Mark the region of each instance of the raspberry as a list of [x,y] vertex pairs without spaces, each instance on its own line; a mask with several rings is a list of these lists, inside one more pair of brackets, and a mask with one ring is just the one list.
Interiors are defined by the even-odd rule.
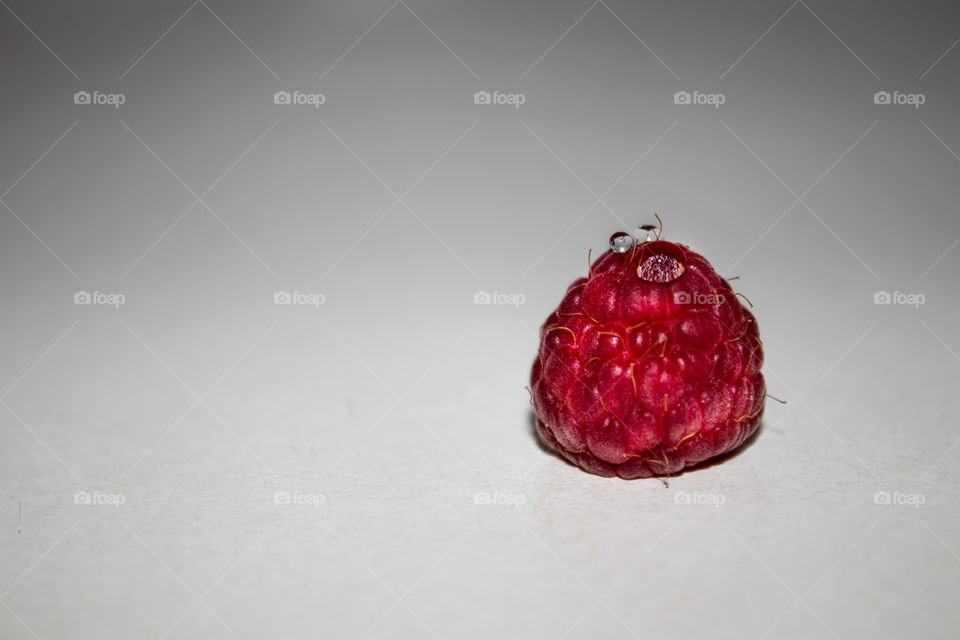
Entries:
[[655,239],[638,242],[622,231],[611,237],[611,248],[590,266],[588,277],[573,281],[561,302],[541,328],[539,354],[532,367],[531,392],[539,436],[546,446],[589,473],[630,479],[671,474],[739,447],[757,429],[763,413],[766,391],[761,369],[763,353],[755,318],[705,258],[684,245]]

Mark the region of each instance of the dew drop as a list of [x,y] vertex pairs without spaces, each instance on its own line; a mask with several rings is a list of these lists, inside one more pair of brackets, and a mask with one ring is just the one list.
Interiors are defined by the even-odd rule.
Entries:
[[610,238],[609,242],[611,250],[615,253],[624,253],[633,248],[635,241],[632,235],[621,231],[613,234]]
[[648,242],[653,240],[655,235],[654,233],[657,228],[655,225],[648,224],[644,224],[639,227],[637,235],[638,237],[642,234],[639,232],[643,232],[645,236],[644,242]]
[[670,282],[680,277],[684,271],[683,265],[675,257],[660,253],[655,253],[645,258],[638,268],[638,274],[640,278],[648,282],[661,283]]

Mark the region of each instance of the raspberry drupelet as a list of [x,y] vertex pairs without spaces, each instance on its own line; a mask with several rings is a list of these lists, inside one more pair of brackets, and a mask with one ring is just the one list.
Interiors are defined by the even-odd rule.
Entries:
[[674,474],[683,469],[737,448],[757,429],[763,414],[766,391],[761,369],[763,353],[756,320],[727,283],[702,256],[683,245],[655,239],[638,242],[622,231],[611,237],[611,247],[590,266],[589,275],[570,284],[561,303],[541,327],[539,353],[533,365],[530,386],[539,437],[546,446],[589,473],[630,479]]

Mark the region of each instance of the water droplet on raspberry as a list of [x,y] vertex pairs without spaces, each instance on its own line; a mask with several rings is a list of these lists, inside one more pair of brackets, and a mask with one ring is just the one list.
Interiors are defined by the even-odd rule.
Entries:
[[673,257],[662,253],[655,253],[645,258],[638,268],[638,274],[641,279],[648,282],[661,283],[666,283],[677,279],[684,272],[684,268],[680,261]]
[[656,229],[655,225],[648,224],[644,224],[639,227],[638,232],[639,237],[641,231],[645,233],[645,238],[644,242],[648,242],[654,240],[654,232]]
[[616,253],[625,253],[634,246],[635,239],[628,233],[620,231],[613,234],[610,238],[609,243],[612,251]]

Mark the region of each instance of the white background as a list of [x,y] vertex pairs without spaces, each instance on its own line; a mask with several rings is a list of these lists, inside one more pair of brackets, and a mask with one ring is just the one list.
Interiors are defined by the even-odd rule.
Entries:
[[[955,8],[821,3],[638,5],[627,3],[367,3],[349,8],[213,1],[137,7],[118,2],[50,4],[5,0],[0,9],[0,141],[0,481],[0,636],[5,638],[514,637],[956,637],[960,628],[957,394],[960,342],[956,332],[960,178],[958,96],[960,22]],[[765,347],[768,390],[789,404],[769,403],[761,432],[736,457],[670,479],[629,481],[591,477],[541,450],[534,437],[525,386],[537,347],[537,328],[613,232],[650,221],[655,210],[665,219],[665,237],[697,249],[753,301]],[[721,107],[673,104],[676,91],[724,94]],[[523,93],[523,106],[473,104],[474,92]],[[324,94],[322,106],[273,104],[281,90]],[[73,104],[76,91],[124,94],[122,106]],[[877,90],[924,95],[923,106],[874,104]],[[78,291],[124,295],[121,307],[73,304]],[[523,295],[523,305],[474,305],[478,290]],[[878,291],[924,295],[922,306],[873,304]],[[277,291],[321,294],[320,306],[273,304]],[[123,504],[74,504],[82,490]]]

